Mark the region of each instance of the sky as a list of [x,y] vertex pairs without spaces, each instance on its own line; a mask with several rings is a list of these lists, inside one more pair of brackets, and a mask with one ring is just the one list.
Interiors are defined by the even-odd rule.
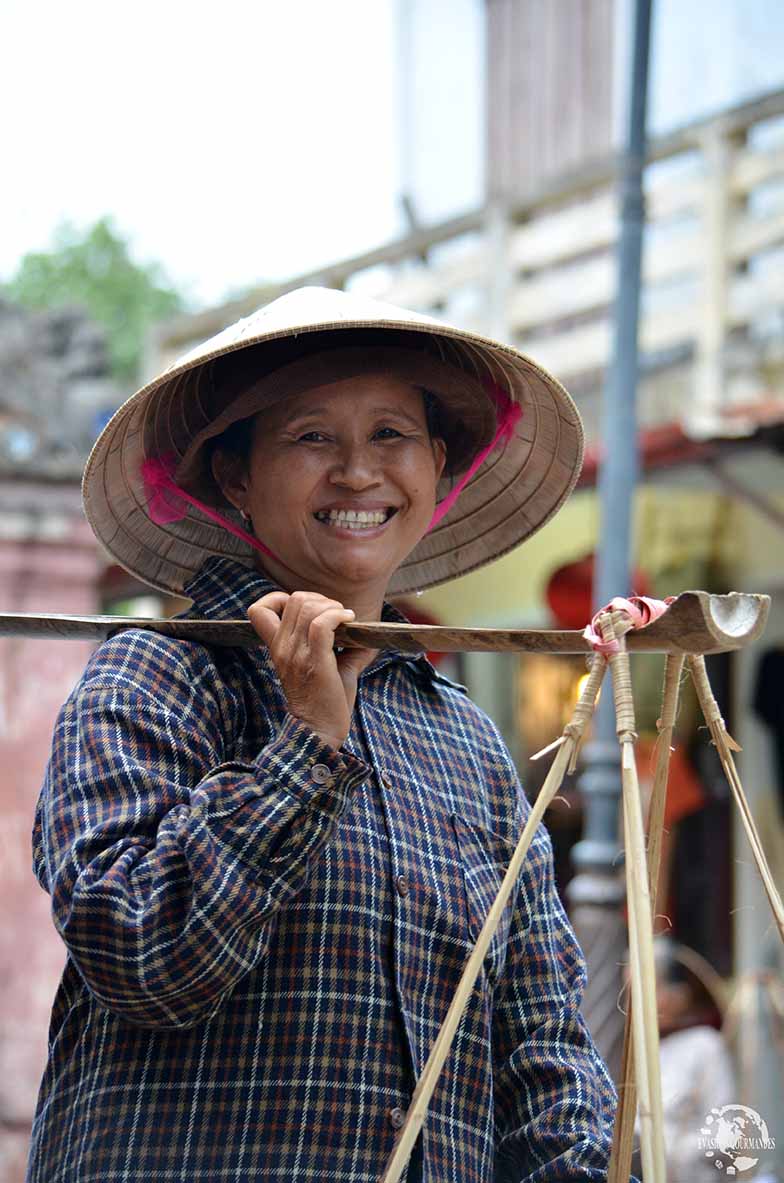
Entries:
[[0,220],[0,278],[8,278],[24,251],[47,248],[56,223],[65,217],[85,226],[108,212],[129,238],[137,261],[163,260],[168,274],[197,304],[220,299],[227,291],[294,274],[378,245],[400,231],[403,219],[396,200],[398,168],[394,0],[134,0],[134,4],[89,0],[0,0],[0,100],[3,112],[3,216]]
[[[269,280],[282,280],[376,247],[408,228],[398,196],[404,189],[414,196],[422,220],[436,221],[471,208],[483,199],[483,0],[133,0],[0,0],[0,102],[3,110],[0,280],[10,277],[24,252],[48,248],[55,225],[67,218],[84,227],[109,213],[139,262],[158,261],[194,306],[215,303],[226,295]],[[784,2],[780,0],[653,0],[650,130],[658,133],[784,82]],[[623,93],[632,0],[616,0],[616,99]],[[408,51],[410,85],[401,87],[401,61]],[[620,136],[623,103],[616,103]]]

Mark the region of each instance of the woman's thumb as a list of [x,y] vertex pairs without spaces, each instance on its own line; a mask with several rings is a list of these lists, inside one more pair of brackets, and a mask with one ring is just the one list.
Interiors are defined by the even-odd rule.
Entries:
[[342,653],[336,655],[339,672],[343,675],[345,673],[357,680],[359,675],[375,658],[379,651],[365,648],[345,648]]

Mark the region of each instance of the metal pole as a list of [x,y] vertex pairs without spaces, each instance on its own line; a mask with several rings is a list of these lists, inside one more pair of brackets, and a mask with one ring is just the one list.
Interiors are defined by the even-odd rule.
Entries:
[[[638,372],[638,331],[644,204],[642,181],[644,163],[651,0],[636,0],[627,134],[619,185],[621,220],[617,257],[618,275],[615,314],[614,348],[603,400],[600,437],[604,450],[599,476],[600,527],[594,594],[596,609],[615,596],[630,592],[631,517],[638,466],[636,435],[636,388]],[[583,1006],[586,1019],[599,1048],[616,1079],[619,1072],[624,1020],[616,1005],[621,983],[620,961],[627,942],[621,912],[623,889],[620,878],[619,811],[621,788],[620,754],[616,736],[612,696],[605,693],[597,709],[593,741],[585,749],[585,769],[579,782],[584,804],[584,835],[573,851],[576,874],[569,887],[572,920],[588,961],[589,978]]]

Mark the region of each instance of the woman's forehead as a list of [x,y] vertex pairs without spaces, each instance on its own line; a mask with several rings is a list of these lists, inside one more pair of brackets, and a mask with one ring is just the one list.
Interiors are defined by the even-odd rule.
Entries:
[[387,373],[354,376],[311,388],[307,391],[289,396],[275,409],[283,420],[293,419],[304,414],[348,411],[373,413],[398,410],[419,413],[418,418],[424,413],[422,390],[404,379]]

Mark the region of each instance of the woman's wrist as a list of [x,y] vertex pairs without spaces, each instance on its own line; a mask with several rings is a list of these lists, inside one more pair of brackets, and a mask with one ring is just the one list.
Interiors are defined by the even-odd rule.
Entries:
[[345,736],[339,737],[324,731],[308,720],[290,712],[292,716],[312,731],[312,733],[337,752],[345,741]]
[[336,752],[340,750],[344,741],[343,739],[338,739],[332,736],[327,735],[322,732],[314,730],[314,734],[318,736]]

